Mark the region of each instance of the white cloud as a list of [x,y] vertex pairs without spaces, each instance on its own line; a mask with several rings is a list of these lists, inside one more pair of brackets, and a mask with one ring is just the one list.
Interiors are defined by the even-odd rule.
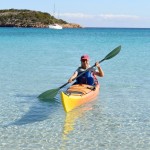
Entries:
[[75,23],[79,24],[84,27],[149,27],[150,25],[150,17],[146,16],[131,15],[125,14],[99,14],[93,15],[93,14],[75,13],[61,13],[63,14],[59,14],[60,18],[67,21],[68,22]]
[[80,13],[61,13],[63,14],[58,14],[62,17],[75,18],[93,18],[93,15],[91,15]]
[[124,15],[118,14],[120,15],[110,14],[101,14],[96,16],[102,19],[108,19],[109,20],[114,19],[112,20],[117,19],[130,19],[137,20],[141,17],[133,15]]
[[62,17],[72,18],[85,19],[93,19],[97,18],[98,19],[111,20],[118,19],[116,20],[122,19],[120,20],[125,19],[125,20],[128,19],[133,20],[131,19],[136,20],[140,19],[140,17],[135,15],[131,15],[117,14],[103,14],[93,15],[81,13],[61,13],[63,14],[58,14]]

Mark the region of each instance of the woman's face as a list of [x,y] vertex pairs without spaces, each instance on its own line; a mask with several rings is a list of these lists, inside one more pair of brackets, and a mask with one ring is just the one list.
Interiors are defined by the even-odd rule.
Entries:
[[81,64],[82,68],[87,69],[89,66],[89,60],[83,59],[82,61],[81,59]]

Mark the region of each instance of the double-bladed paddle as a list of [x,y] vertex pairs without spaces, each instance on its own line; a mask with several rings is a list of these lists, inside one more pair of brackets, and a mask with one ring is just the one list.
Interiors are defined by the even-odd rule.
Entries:
[[[53,99],[57,94],[60,89],[64,87],[68,84],[70,83],[68,82],[59,87],[58,88],[49,90],[44,92],[37,97],[42,100],[47,99]],[[121,50],[121,46],[116,47],[114,50],[112,50],[107,56],[106,54],[105,58],[98,62],[100,63],[104,61],[105,60],[111,59],[112,58],[117,55],[120,51]],[[74,79],[73,81],[79,77],[84,74],[92,68],[95,67],[95,63],[94,65],[87,69],[82,73],[75,78]]]

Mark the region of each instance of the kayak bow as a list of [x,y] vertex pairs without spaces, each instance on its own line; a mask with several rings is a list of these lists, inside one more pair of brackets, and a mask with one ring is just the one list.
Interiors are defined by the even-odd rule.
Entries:
[[77,85],[73,85],[64,92],[61,92],[61,98],[63,106],[65,111],[68,112],[83,104],[91,101],[95,99],[97,95],[98,95],[100,86],[99,85],[95,86],[92,86],[84,84],[75,84]]

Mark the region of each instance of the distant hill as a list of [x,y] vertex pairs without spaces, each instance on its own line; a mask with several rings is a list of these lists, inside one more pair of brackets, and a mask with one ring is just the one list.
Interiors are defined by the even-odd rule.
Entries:
[[37,11],[28,10],[24,9],[24,10],[13,9],[9,9],[7,10],[0,10],[0,27],[27,27],[44,28],[48,28],[48,25],[56,23],[62,25],[64,29],[65,28],[81,28],[81,26],[77,24],[75,24],[69,23],[61,19],[57,19],[53,16],[48,13]]

